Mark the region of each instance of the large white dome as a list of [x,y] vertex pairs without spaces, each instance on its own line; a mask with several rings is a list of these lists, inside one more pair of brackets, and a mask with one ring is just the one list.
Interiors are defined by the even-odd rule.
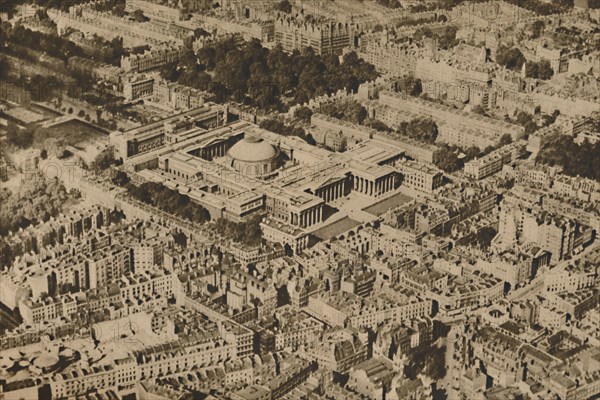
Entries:
[[278,150],[271,144],[256,136],[246,136],[244,139],[237,143],[229,149],[228,154],[232,159],[245,162],[266,162],[275,158],[278,154]]

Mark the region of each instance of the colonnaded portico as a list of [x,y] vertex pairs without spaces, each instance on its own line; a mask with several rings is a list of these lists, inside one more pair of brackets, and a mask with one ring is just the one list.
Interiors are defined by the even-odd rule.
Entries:
[[395,175],[390,173],[376,178],[371,178],[353,174],[352,176],[353,184],[353,190],[360,193],[370,196],[377,197],[394,190],[395,186]]
[[306,228],[319,223],[322,221],[322,204],[317,207],[310,208],[299,212],[290,211],[290,223],[295,226]]

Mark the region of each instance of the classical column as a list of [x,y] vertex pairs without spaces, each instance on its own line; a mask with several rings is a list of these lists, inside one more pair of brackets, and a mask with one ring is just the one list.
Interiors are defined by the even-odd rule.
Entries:
[[319,222],[322,222],[322,215],[323,207],[320,207],[318,210],[319,214],[318,218]]

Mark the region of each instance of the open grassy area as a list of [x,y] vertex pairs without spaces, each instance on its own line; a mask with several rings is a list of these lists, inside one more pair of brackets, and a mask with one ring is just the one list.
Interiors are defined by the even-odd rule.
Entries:
[[327,240],[332,237],[344,232],[357,226],[361,223],[348,217],[346,217],[329,225],[319,229],[313,233],[313,235],[323,240]]
[[62,138],[68,145],[76,146],[79,144],[91,141],[107,134],[105,130],[96,127],[88,123],[77,120],[71,120],[66,122],[55,125],[48,128],[44,129],[44,135],[46,139],[53,138]]
[[393,209],[402,205],[412,200],[412,198],[408,196],[401,193],[395,195],[379,202],[362,210],[374,215],[378,216],[388,211],[388,209]]

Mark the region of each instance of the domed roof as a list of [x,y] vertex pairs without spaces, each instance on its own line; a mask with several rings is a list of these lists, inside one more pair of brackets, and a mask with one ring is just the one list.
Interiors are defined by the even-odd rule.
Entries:
[[230,148],[228,152],[229,156],[239,161],[252,162],[268,161],[277,156],[278,150],[271,144],[256,136],[246,136],[245,138]]
[[59,360],[56,356],[50,355],[43,355],[41,356],[36,358],[33,363],[36,366],[40,368],[47,368],[52,366],[56,364]]

